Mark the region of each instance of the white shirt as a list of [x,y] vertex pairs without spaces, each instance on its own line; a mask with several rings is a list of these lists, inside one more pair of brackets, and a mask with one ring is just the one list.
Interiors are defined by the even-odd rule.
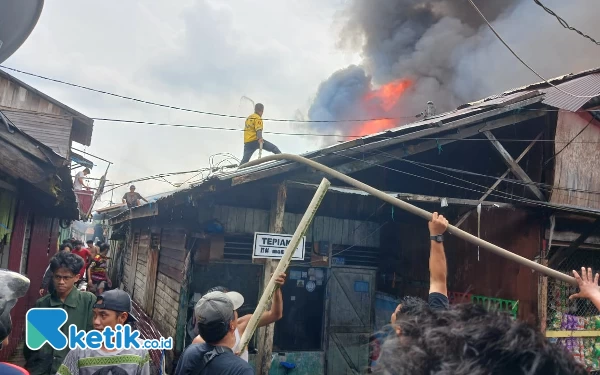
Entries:
[[75,175],[74,185],[73,183],[74,189],[75,190],[83,190],[83,186],[81,182],[79,181],[84,178],[85,178],[84,172],[82,170]]
[[[236,327],[235,334],[236,342],[232,350],[236,354],[238,350],[240,345],[241,345],[241,339],[239,331],[238,331]],[[247,362],[249,361],[249,354],[247,349],[240,355],[240,359],[241,358]]]

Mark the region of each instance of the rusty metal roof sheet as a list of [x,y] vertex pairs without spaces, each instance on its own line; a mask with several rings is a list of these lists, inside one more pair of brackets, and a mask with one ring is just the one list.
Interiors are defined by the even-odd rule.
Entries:
[[[595,73],[579,77],[557,85],[556,86],[562,90],[575,95],[569,95],[553,87],[549,87],[542,90],[545,94],[545,98],[543,103],[554,107],[570,111],[577,111],[591,99],[591,98],[585,96],[596,96],[600,95],[600,73]],[[582,97],[577,97],[576,96],[584,96]]]

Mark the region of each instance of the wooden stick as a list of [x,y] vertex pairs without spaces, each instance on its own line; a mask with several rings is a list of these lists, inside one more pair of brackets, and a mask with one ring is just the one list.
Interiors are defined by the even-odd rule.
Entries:
[[[252,161],[241,166],[241,169],[276,160],[287,160],[307,165],[312,168],[328,175],[343,182],[366,192],[386,202],[429,221],[433,218],[431,213],[409,203],[390,196],[383,192],[373,187],[348,176],[322,164],[298,155],[288,154],[267,155],[268,156],[259,160]],[[577,283],[574,277],[570,276],[509,251],[479,238],[452,225],[448,225],[448,232],[455,236],[471,243],[504,258],[514,261],[520,264],[543,274],[576,286]]]
[[302,238],[305,234],[316,213],[316,212],[328,189],[331,183],[325,177],[321,182],[315,194],[294,233],[291,240],[286,249],[284,254],[264,291],[241,339],[241,344],[239,348],[239,353],[244,353],[251,338],[258,326],[258,322],[271,300],[277,286],[275,279],[282,273],[286,271],[291,261],[292,257]]

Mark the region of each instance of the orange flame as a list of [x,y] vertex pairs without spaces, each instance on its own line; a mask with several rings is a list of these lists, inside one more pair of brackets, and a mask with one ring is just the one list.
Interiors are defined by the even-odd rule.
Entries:
[[367,121],[361,124],[357,131],[359,136],[376,133],[397,126],[397,121],[391,118],[396,117],[388,112],[394,109],[401,97],[407,89],[411,87],[412,83],[409,79],[400,79],[388,83],[375,90],[372,91],[365,95],[364,99],[369,112],[373,112],[376,117],[391,117],[387,119]]
[[412,82],[407,79],[402,79],[393,81],[382,86],[380,88],[369,93],[364,98],[369,101],[375,99],[379,100],[381,108],[387,112],[394,108],[403,93],[411,86]]

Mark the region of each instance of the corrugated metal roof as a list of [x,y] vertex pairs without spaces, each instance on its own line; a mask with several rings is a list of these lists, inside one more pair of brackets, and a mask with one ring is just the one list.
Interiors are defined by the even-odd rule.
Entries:
[[[595,73],[584,76],[556,85],[560,89],[578,96],[596,96],[600,95],[600,73]],[[582,98],[569,95],[553,87],[549,87],[549,88],[541,90],[546,94],[543,103],[554,107],[570,111],[577,111],[591,99],[584,97]]]

